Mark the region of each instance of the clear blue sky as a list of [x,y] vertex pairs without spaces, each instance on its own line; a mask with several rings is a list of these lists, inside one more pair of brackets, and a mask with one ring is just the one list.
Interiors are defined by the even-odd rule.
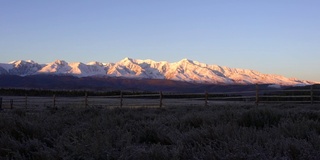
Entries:
[[0,0],[0,62],[8,62],[13,60],[30,59],[40,63],[46,63],[61,59],[71,62],[80,61],[85,63],[90,61],[109,62],[115,62],[127,57],[138,59],[152,59],[158,61],[162,60],[173,62],[186,58],[210,64],[216,64],[230,67],[251,69],[266,73],[272,73],[302,79],[320,81],[320,0],[314,0],[191,0],[72,0]]

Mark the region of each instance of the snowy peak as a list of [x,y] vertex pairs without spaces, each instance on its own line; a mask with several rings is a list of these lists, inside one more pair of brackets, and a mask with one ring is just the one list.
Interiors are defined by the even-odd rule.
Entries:
[[68,63],[66,61],[62,60],[57,60],[52,63],[53,64],[54,64],[62,66],[68,65]]
[[88,63],[87,64],[87,65],[92,66],[103,66],[103,63],[95,61],[93,61]]
[[185,63],[190,64],[194,64],[193,61],[186,58],[185,58],[181,60],[177,63]]
[[30,64],[34,64],[36,63],[32,60],[18,60],[14,61],[8,63],[10,64],[17,65],[24,65],[28,63]]
[[131,62],[135,61],[131,58],[127,57],[123,59],[119,62]]
[[71,62],[69,63],[63,60],[59,60],[46,64],[39,64],[31,60],[21,60],[8,63],[0,63],[0,75],[7,75],[5,74],[24,76],[40,74],[72,75],[79,77],[100,76],[129,78],[146,79],[165,79],[200,83],[221,84],[253,84],[257,83],[262,84],[291,85],[307,85],[317,83],[315,82],[299,80],[292,78],[287,78],[281,75],[265,74],[253,70],[241,69],[225,67],[226,66],[211,65],[187,59],[183,59],[177,62],[171,63],[164,61],[157,62],[149,59],[146,60],[134,59],[127,57],[115,63],[90,62],[86,64],[79,62]]
[[40,73],[48,73],[61,74],[65,74],[69,73],[70,69],[71,71],[71,66],[69,66],[67,62],[62,60],[57,60],[53,62],[46,65],[37,72]]
[[42,66],[35,62],[31,60],[16,60],[18,61],[13,61],[7,64],[0,64],[0,74],[7,74],[14,75],[25,76],[35,74],[38,70],[42,68]]

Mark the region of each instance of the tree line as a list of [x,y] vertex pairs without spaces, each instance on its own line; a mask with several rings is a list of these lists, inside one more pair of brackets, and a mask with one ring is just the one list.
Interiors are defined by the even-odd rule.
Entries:
[[53,90],[33,89],[22,89],[8,88],[10,89],[5,88],[1,88],[0,91],[0,96],[26,96],[24,95],[33,96],[44,96],[42,97],[55,95],[59,96],[72,97],[77,97],[86,95],[86,94],[90,96],[113,96],[120,95],[121,92],[126,95],[132,95],[145,94],[149,94],[153,92],[123,92],[119,90],[109,91],[102,91],[104,92],[97,91],[77,90]]

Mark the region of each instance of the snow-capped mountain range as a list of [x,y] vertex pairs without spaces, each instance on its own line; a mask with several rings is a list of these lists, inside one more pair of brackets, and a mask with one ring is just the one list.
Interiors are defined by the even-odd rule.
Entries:
[[21,60],[8,63],[0,63],[0,75],[12,75],[25,76],[43,74],[66,75],[71,75],[79,77],[101,76],[129,78],[148,79],[164,79],[182,81],[201,83],[214,84],[266,84],[289,85],[304,85],[315,84],[316,82],[295,79],[293,78],[287,78],[281,75],[265,74],[253,70],[232,68],[215,65],[210,65],[186,59],[177,62],[171,63],[164,61],[157,62],[152,60],[145,60],[126,58],[116,63],[109,63],[91,62],[86,64],[79,62],[75,62],[69,63],[62,60],[57,60],[51,63],[45,64],[39,64],[31,60]]

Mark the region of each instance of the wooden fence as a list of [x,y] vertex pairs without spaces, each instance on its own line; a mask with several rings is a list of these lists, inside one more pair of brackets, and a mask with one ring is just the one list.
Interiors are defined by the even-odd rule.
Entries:
[[320,89],[316,89],[312,86],[308,89],[282,90],[260,90],[257,84],[256,90],[237,92],[219,92],[187,93],[166,93],[160,92],[156,94],[140,94],[134,95],[124,92],[120,92],[120,94],[115,96],[91,96],[86,93],[83,97],[61,97],[54,95],[51,97],[35,97],[24,95],[26,96],[4,96],[0,97],[0,109],[26,108],[39,108],[48,107],[52,108],[73,106],[76,107],[87,107],[91,106],[95,107],[120,107],[127,106],[136,107],[134,106],[162,107],[165,105],[187,105],[185,104],[193,105],[212,105],[216,102],[239,102],[254,103],[257,105],[261,103],[305,103],[314,104],[320,102]]

